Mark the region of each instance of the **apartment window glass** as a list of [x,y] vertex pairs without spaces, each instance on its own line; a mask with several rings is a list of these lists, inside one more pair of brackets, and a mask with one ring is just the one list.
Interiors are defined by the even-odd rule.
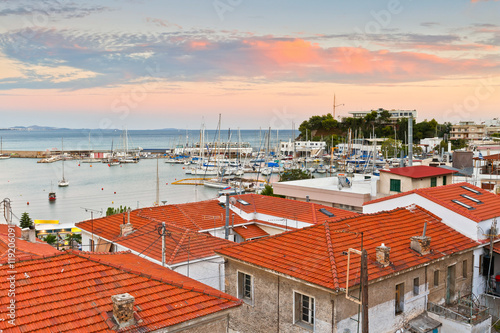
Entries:
[[401,180],[397,179],[390,179],[390,191],[401,192]]
[[434,273],[434,287],[437,287],[439,284],[439,270],[435,270]]
[[467,278],[467,260],[463,260],[462,269],[462,274],[463,278]]
[[417,276],[415,279],[414,277],[413,284],[413,295],[415,296],[419,294],[419,279]]
[[443,176],[443,185],[447,185],[447,176]]
[[238,298],[242,299],[244,301],[249,304],[253,303],[253,280],[251,275],[242,272],[238,272]]
[[296,292],[294,295],[295,317],[294,319],[296,324],[305,327],[309,329],[313,329],[314,325],[315,309],[315,300],[313,297],[302,294]]
[[395,294],[395,313],[396,315],[402,313],[404,310],[404,283],[403,283],[396,285]]
[[437,177],[431,177],[430,182],[430,186],[432,187],[436,187],[437,185]]

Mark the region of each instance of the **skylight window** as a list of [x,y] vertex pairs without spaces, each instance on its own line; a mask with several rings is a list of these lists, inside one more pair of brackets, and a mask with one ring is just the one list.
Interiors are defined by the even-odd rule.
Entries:
[[241,199],[239,199],[236,201],[245,206],[250,205],[249,203]]
[[477,199],[465,194],[461,194],[461,196],[478,204],[482,204],[483,202]]
[[478,195],[481,195],[482,193],[478,191],[467,186],[462,186],[460,187],[469,191]]
[[319,210],[319,211],[329,217],[334,217],[335,215],[331,212],[325,209],[326,208],[322,208],[320,209]]
[[469,210],[471,210],[475,209],[475,208],[464,203],[458,200],[453,200],[451,201]]

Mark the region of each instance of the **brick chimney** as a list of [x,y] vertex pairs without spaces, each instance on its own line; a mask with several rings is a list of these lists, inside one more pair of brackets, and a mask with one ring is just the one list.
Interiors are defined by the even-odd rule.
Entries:
[[422,255],[426,255],[426,254],[430,253],[430,246],[431,238],[427,236],[412,236],[411,239],[410,248],[414,250]]
[[133,231],[133,227],[131,223],[130,222],[130,210],[128,210],[127,213],[127,223],[125,223],[125,214],[124,212],[123,219],[123,224],[120,225],[120,237],[123,237],[128,235],[132,233]]
[[21,239],[34,243],[36,242],[36,233],[35,226],[30,226],[30,227],[22,229],[21,232]]
[[376,258],[377,262],[383,266],[383,267],[387,267],[390,263],[390,247],[385,246],[383,242],[380,247],[379,245],[376,249]]
[[127,293],[119,294],[111,296],[111,299],[113,303],[113,317],[118,325],[120,329],[131,325],[135,324],[134,313],[133,309],[135,298]]

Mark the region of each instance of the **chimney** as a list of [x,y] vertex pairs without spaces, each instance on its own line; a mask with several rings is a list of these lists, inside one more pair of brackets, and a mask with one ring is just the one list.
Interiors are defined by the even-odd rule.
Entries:
[[135,298],[127,293],[119,294],[111,296],[111,299],[113,303],[113,317],[118,325],[119,329],[135,324],[134,313],[133,309]]
[[21,232],[21,239],[34,243],[36,242],[36,231],[34,226],[30,226],[30,227],[22,229]]
[[411,241],[410,248],[414,250],[422,255],[426,255],[426,254],[430,253],[430,246],[431,238],[427,236],[423,235],[424,236],[415,236],[411,237]]
[[127,210],[127,223],[125,223],[125,212],[123,216],[123,221],[124,223],[120,225],[120,237],[124,237],[132,233],[133,231],[133,226],[130,222],[130,210]]
[[376,258],[377,262],[383,266],[383,267],[387,267],[390,263],[390,247],[385,246],[383,242],[381,245],[382,246],[376,247]]

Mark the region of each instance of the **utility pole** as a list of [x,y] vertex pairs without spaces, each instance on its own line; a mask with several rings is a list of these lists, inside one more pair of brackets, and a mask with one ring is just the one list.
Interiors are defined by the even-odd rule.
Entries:
[[90,250],[92,253],[94,250],[94,241],[93,224],[93,213],[95,212],[100,214],[101,216],[103,212],[102,210],[97,210],[88,208],[80,207],[80,208],[85,210],[85,212],[90,212],[91,214],[91,244],[89,244]]
[[12,223],[12,215],[10,203],[10,199],[6,198],[2,201],[4,205],[4,216],[8,225]]
[[361,256],[361,284],[362,292],[361,297],[362,327],[362,333],[368,333],[369,324],[368,315],[368,280],[367,251],[363,248]]
[[165,222],[162,222],[162,225],[157,228],[158,233],[162,238],[162,266],[165,267],[165,237],[167,234],[166,229]]
[[333,108],[333,117],[335,120],[336,111],[336,107],[340,106],[344,106],[344,104],[340,104],[336,105],[336,98],[334,93]]

